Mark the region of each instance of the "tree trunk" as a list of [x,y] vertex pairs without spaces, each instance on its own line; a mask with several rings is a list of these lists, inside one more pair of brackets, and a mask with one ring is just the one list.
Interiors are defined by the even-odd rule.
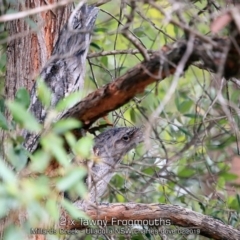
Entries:
[[[6,28],[9,34],[7,46],[7,66],[5,80],[5,99],[13,99],[18,89],[24,87],[31,91],[36,76],[37,76],[49,57],[53,49],[53,47],[59,35],[60,31],[66,22],[71,12],[72,4],[69,4],[68,6],[47,11],[24,18],[11,21],[6,24]],[[9,7],[17,12],[40,7],[41,6],[46,5],[46,1],[42,0],[26,0],[24,5],[21,1]],[[6,143],[7,135],[2,131],[0,131],[0,138],[3,143]],[[48,0],[50,4],[59,2],[56,0]],[[6,111],[6,117],[10,122],[10,117],[8,111]]]

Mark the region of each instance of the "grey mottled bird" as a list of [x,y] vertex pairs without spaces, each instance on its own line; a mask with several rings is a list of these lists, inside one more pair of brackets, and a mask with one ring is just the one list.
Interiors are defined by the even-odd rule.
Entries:
[[[77,7],[72,13],[64,27],[61,31],[50,58],[43,68],[40,74],[40,77],[51,91],[51,96],[50,107],[54,109],[58,102],[70,94],[79,90],[83,89],[85,73],[86,58],[91,40],[91,36],[97,15],[98,11],[98,8],[84,4],[80,2]],[[44,106],[38,97],[37,82],[35,82],[31,91],[31,103],[29,109],[30,111],[39,122],[44,124],[49,109]],[[24,130],[23,132],[24,140],[24,146],[29,152],[34,152],[38,146],[40,136],[42,133],[31,132]],[[67,110],[60,113],[55,120],[56,121],[62,118],[66,111],[68,112],[68,117],[72,115]]]
[[[81,204],[85,206],[89,203],[93,203],[98,202],[103,195],[107,188],[110,181],[119,165],[122,158],[126,153],[132,149],[138,144],[143,141],[143,133],[141,128],[131,127],[115,127],[105,131],[97,136],[94,140],[95,143],[93,149],[94,159],[87,161],[88,166],[89,170],[86,182],[89,190],[89,197],[87,201],[83,200]],[[75,202],[74,196],[67,195],[69,194],[64,192],[65,197]]]
[[118,128],[112,128],[102,133],[95,138],[95,144],[93,149],[94,153],[99,159],[96,163],[92,161],[92,166],[89,168],[91,169],[89,173],[87,182],[90,194],[89,201],[94,202],[98,201],[101,196],[103,195],[107,188],[108,184],[113,176],[116,168],[118,167],[121,160],[124,155],[138,144],[143,141],[143,133],[140,128],[132,127],[120,127]]

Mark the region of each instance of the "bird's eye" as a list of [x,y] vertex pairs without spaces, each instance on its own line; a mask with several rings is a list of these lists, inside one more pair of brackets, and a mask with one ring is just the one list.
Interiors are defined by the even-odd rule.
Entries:
[[122,137],[122,140],[127,141],[125,142],[129,141],[130,137],[129,139],[129,136],[126,135]]

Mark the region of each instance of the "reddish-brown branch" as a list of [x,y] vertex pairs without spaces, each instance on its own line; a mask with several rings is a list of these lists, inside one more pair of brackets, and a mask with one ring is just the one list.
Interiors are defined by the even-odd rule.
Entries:
[[[93,92],[68,111],[63,117],[74,117],[82,121],[86,128],[87,128],[99,118],[104,116],[108,113],[124,105],[136,95],[143,92],[148,85],[154,82],[162,80],[168,76],[174,74],[177,66],[183,57],[187,47],[188,41],[181,40],[170,46],[164,46],[161,51],[155,52],[151,56],[149,61],[144,61],[131,69],[126,73],[112,82]],[[214,47],[208,45],[210,44],[201,41],[201,39],[195,39],[193,50],[183,70],[185,70],[197,60],[202,60],[203,64],[202,66],[222,76],[229,78],[236,75],[239,71],[240,59],[239,54],[235,45],[229,43],[230,39],[218,38],[220,39],[213,38],[212,41],[215,42]],[[209,48],[212,48],[211,53],[209,53]]]
[[[65,114],[64,118],[71,116],[81,120],[86,127],[90,126],[95,121],[99,118],[106,115],[107,113],[116,109],[125,104],[137,94],[142,93],[147,86],[153,82],[161,80],[174,73],[177,66],[185,52],[187,42],[179,42],[178,47],[173,49],[171,49],[165,46],[162,51],[156,52],[152,55],[149,61],[142,62],[114,81],[93,92],[72,108]],[[197,58],[192,55],[184,69],[186,69],[191,62]]]

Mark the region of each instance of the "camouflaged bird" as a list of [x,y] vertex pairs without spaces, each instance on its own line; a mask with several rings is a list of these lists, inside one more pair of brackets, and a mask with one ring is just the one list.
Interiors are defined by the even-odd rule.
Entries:
[[[84,4],[84,0],[78,4],[76,8],[72,13],[64,27],[61,31],[50,58],[43,68],[40,74],[40,78],[47,86],[51,93],[50,107],[44,106],[38,96],[38,82],[35,82],[31,91],[31,103],[28,110],[32,113],[39,123],[43,124],[45,129],[46,119],[50,108],[55,108],[59,101],[63,99],[72,93],[83,89],[85,73],[86,58],[91,40],[91,36],[98,12],[98,8]],[[38,133],[25,130],[22,132],[24,139],[24,147],[31,153],[35,151],[39,144],[39,139],[43,132]],[[55,117],[54,121],[61,119],[67,110],[64,110]],[[65,116],[66,118],[70,116]]]
[[118,167],[121,160],[124,155],[129,151],[135,147],[141,142],[143,141],[143,133],[140,128],[132,127],[120,127],[118,128],[112,128],[107,130],[99,135],[95,139],[95,144],[93,149],[94,155],[98,158],[98,161],[91,161],[90,170],[88,176],[87,183],[89,191],[89,202],[97,202],[105,192],[111,179],[115,173],[115,169]]

